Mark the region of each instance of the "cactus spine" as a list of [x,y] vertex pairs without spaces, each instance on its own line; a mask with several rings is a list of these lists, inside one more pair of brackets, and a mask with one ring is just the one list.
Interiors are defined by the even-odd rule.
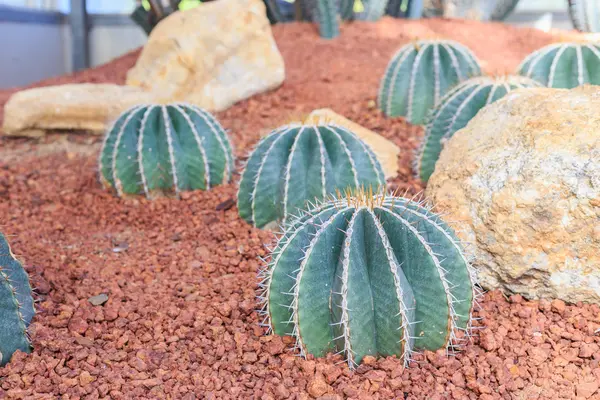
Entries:
[[518,73],[536,80],[548,87],[569,89],[586,84],[600,85],[600,43],[586,42],[579,43],[575,42],[550,44],[533,52],[524,59],[518,68]]
[[133,107],[122,114],[110,128],[105,137],[99,159],[99,170],[102,183],[115,189],[118,195],[144,193],[148,198],[156,194],[174,192],[177,196],[181,191],[192,190],[207,190],[216,185],[229,182],[234,166],[231,145],[226,133],[214,117],[204,110],[191,105],[175,103],[168,105],[141,105]]
[[397,355],[407,362],[413,350],[457,350],[460,343],[458,331],[470,332],[472,312],[478,293],[470,265],[454,233],[439,217],[417,203],[401,197],[377,195],[360,190],[330,199],[290,221],[273,251],[269,262],[260,274],[262,313],[265,325],[277,335],[294,335],[297,341],[296,345],[301,355],[312,354],[319,357],[331,351],[344,354],[350,368],[356,367],[366,355],[382,356]]
[[440,102],[431,112],[426,122],[424,138],[416,152],[413,165],[414,172],[422,181],[427,182],[433,171],[442,149],[444,143],[457,131],[462,128],[484,107],[503,97],[509,92],[516,89],[541,86],[537,81],[521,76],[508,76],[495,78],[487,77],[476,77],[465,81],[458,85],[445,95]]
[[391,117],[404,116],[410,122],[414,124],[422,124],[429,110],[436,105],[444,94],[453,86],[473,76],[480,75],[480,67],[476,58],[468,48],[456,42],[444,40],[421,40],[402,47],[392,58],[382,79],[378,99],[378,105],[385,115]]
[[275,222],[285,221],[287,215],[305,207],[307,201],[324,198],[336,190],[351,187],[368,186],[379,187],[385,185],[384,173],[378,160],[370,148],[352,132],[340,126],[331,124],[303,125],[298,124],[281,127],[262,139],[250,156],[241,177],[238,193],[238,210],[242,218],[260,228]]
[[575,29],[585,32],[600,32],[600,4],[595,0],[568,0],[569,11],[569,15]]
[[4,235],[0,232],[0,358],[0,366],[4,366],[10,359],[14,352],[18,350],[29,353],[31,349],[31,344],[28,335],[27,330],[35,312],[31,288],[27,274],[18,260],[14,256]]

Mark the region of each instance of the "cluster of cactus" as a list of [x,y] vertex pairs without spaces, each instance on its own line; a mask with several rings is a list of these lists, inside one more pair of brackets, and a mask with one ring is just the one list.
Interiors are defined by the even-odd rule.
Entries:
[[147,197],[174,193],[178,195],[181,191],[194,190],[206,190],[216,185],[230,181],[234,165],[234,159],[230,142],[223,128],[212,115],[200,108],[186,104],[175,103],[167,105],[138,105],[124,112],[109,129],[104,139],[99,159],[99,170],[102,183],[113,188],[118,195],[145,193]]
[[356,367],[366,355],[381,356],[398,356],[408,363],[412,350],[458,350],[462,331],[468,335],[478,292],[470,265],[462,246],[449,226],[437,215],[421,204],[406,198],[373,193],[365,190],[356,190],[330,199],[289,221],[271,254],[270,260],[260,274],[261,299],[265,326],[277,335],[293,335],[296,339],[296,346],[301,355],[311,354],[318,357],[330,352],[343,353],[350,368]]
[[509,92],[516,89],[542,86],[538,82],[524,76],[510,76],[494,78],[484,76],[472,78],[456,86],[444,96],[440,102],[431,112],[425,125],[425,133],[424,138],[416,152],[413,163],[413,168],[417,177],[426,183],[433,172],[444,143],[457,131],[462,128],[484,107],[502,98]]
[[302,209],[311,201],[323,199],[337,189],[343,190],[348,187],[371,186],[385,186],[385,178],[381,165],[372,150],[352,132],[340,126],[328,122],[311,125],[296,124],[280,127],[262,139],[250,155],[240,180],[237,198],[239,214],[246,221],[260,228],[270,227],[274,224],[285,223],[288,215],[296,213],[298,209]]
[[465,17],[485,21],[491,20],[496,21],[501,21],[507,18],[517,5],[520,0],[427,0],[422,14],[427,17],[458,17],[463,18]]
[[32,291],[27,274],[18,260],[14,256],[4,235],[0,232],[0,366],[4,366],[11,358],[14,353],[18,350],[28,353],[32,350],[27,330],[35,312]]
[[267,7],[267,16],[272,24],[293,21],[314,21],[318,23],[321,37],[330,39],[338,36],[340,20],[350,21],[356,19],[374,21],[379,19],[386,14],[398,18],[402,17],[419,18],[422,13],[422,0],[363,0],[359,2],[361,10],[356,7],[357,0],[264,0]]
[[569,15],[575,29],[585,32],[600,32],[600,3],[596,0],[568,0]]
[[410,122],[414,124],[422,124],[430,109],[436,105],[444,94],[457,84],[467,79],[481,74],[479,63],[473,53],[465,46],[457,42],[446,40],[420,40],[404,46],[394,55],[388,65],[380,86],[378,98],[378,105],[385,115],[392,117],[403,116]]
[[600,85],[600,42],[561,42],[548,45],[537,50],[528,55],[518,67],[518,73],[536,80],[548,87],[569,89],[586,84]]

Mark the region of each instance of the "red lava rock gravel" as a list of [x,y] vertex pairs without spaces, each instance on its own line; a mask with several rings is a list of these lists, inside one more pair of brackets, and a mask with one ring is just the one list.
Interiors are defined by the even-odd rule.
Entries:
[[[376,360],[368,356],[356,372],[350,372],[339,357],[302,360],[289,352],[290,337],[264,336],[255,312],[257,257],[266,255],[263,244],[272,241],[272,234],[252,228],[237,216],[235,183],[206,192],[184,193],[181,200],[119,199],[102,190],[97,180],[96,152],[36,152],[56,140],[57,134],[40,140],[0,139],[0,224],[37,287],[38,313],[32,325],[33,354],[16,354],[8,366],[0,370],[0,398],[78,399],[125,398],[194,399],[496,399],[600,399],[600,336],[594,332],[600,327],[600,307],[593,305],[567,305],[560,301],[527,301],[517,295],[506,299],[499,291],[486,294],[479,316],[484,318],[486,328],[460,354],[449,358],[437,353],[418,354],[407,370],[395,357]],[[393,140],[404,151],[398,162],[401,174],[391,184],[414,193],[422,188],[411,178],[410,158],[422,132],[398,119],[384,119],[373,105],[379,80],[392,52],[410,37],[444,34],[468,44],[486,62],[486,71],[512,70],[526,53],[553,40],[548,34],[493,24],[437,20],[419,22],[385,19],[376,24],[359,23],[343,27],[342,36],[334,41],[319,40],[311,24],[290,24],[273,28],[286,62],[288,79],[280,89],[247,100],[217,115],[232,136],[238,156],[243,157],[264,131],[314,108],[329,107]],[[120,82],[136,57],[130,55],[111,64],[54,82],[80,80]],[[68,141],[97,151],[99,139],[70,135]]]

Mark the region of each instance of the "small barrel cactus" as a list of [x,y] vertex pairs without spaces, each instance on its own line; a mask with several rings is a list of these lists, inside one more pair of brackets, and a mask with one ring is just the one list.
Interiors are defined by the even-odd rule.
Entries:
[[481,70],[478,61],[471,51],[463,45],[456,42],[445,40],[422,40],[403,46],[392,58],[381,82],[378,99],[378,105],[385,115],[392,117],[403,116],[410,122],[414,124],[422,124],[429,110],[436,105],[444,94],[453,86],[471,77],[481,75]]
[[596,0],[568,0],[569,11],[569,15],[575,29],[584,32],[600,32],[600,3]]
[[472,314],[478,293],[470,265],[453,231],[435,214],[412,200],[359,190],[336,196],[290,221],[271,254],[271,258],[260,276],[262,311],[265,325],[275,334],[295,336],[300,355],[310,354],[320,357],[330,352],[344,353],[350,369],[356,367],[366,355],[381,356],[399,356],[407,363],[413,350],[456,350],[471,328]]
[[518,67],[518,73],[536,80],[548,87],[569,89],[586,84],[600,85],[600,43],[586,42],[566,42],[548,45],[529,54]]
[[0,233],[0,366],[4,366],[11,358],[14,352],[18,350],[28,353],[31,351],[31,344],[28,335],[27,330],[35,312],[32,291],[27,273],[12,253],[4,234]]
[[381,187],[386,183],[381,165],[370,147],[350,131],[340,126],[332,124],[303,125],[296,124],[281,127],[262,139],[250,156],[241,177],[238,193],[238,203],[239,215],[245,220],[260,228],[285,220],[288,214],[293,214],[306,206],[307,202],[322,199],[339,189],[363,186]]
[[118,195],[145,193],[148,198],[156,194],[178,193],[189,190],[207,190],[216,185],[230,181],[234,165],[234,159],[230,142],[223,128],[211,114],[195,106],[175,103],[167,105],[141,105],[133,107],[122,114],[110,128],[105,137],[99,160],[99,169],[102,183],[115,189]]
[[443,147],[443,143],[451,137],[457,131],[462,128],[484,107],[503,97],[510,91],[515,89],[542,86],[538,82],[524,76],[508,76],[499,78],[483,77],[475,77],[461,83],[448,92],[431,112],[426,121],[424,138],[416,152],[413,165],[414,172],[422,181],[427,182],[433,171]]

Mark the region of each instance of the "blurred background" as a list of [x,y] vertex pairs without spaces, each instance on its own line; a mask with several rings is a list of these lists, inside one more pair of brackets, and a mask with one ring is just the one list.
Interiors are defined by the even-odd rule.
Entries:
[[[143,13],[151,8],[147,0],[143,2],[132,0],[0,0],[0,89],[26,85],[47,78],[102,64],[144,44],[148,36],[141,23],[135,21],[135,12]],[[568,13],[567,0],[520,0],[516,7],[503,22],[510,24],[545,30],[554,29],[574,29]],[[196,6],[199,0],[179,1],[179,9]]]

